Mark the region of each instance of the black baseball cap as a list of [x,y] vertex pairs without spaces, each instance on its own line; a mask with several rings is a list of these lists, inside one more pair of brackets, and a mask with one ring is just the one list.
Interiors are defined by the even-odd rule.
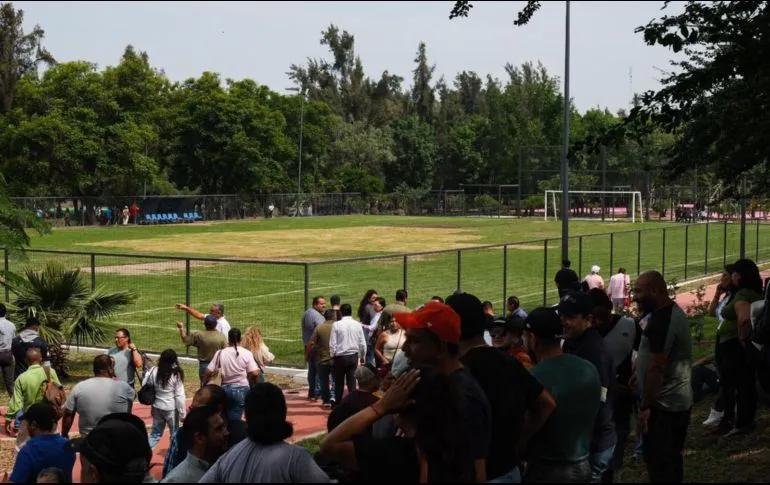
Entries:
[[31,424],[34,423],[39,427],[45,430],[50,430],[54,429],[58,418],[55,410],[52,405],[40,403],[32,405],[20,419]]
[[147,433],[143,421],[140,429],[137,425],[136,420],[129,418],[127,413],[115,413],[100,420],[96,427],[84,438],[79,438],[71,441],[66,445],[70,450],[81,453],[98,469],[107,471],[112,475],[137,478],[139,481],[147,475],[152,457],[152,451],[149,445]]
[[563,338],[563,325],[561,320],[555,309],[542,307],[534,310],[528,315],[525,321],[526,330],[540,337],[556,340]]
[[506,318],[496,317],[491,324],[491,328],[498,327],[503,328],[508,331],[522,331],[526,329],[526,325],[524,319],[517,315],[510,315]]
[[209,328],[212,328],[217,326],[218,322],[217,318],[213,315],[209,314],[204,317],[204,325]]
[[593,313],[594,306],[593,299],[588,294],[577,291],[570,291],[560,299],[558,306],[558,311],[559,315],[569,317],[580,315],[586,316]]
[[484,312],[482,302],[475,296],[471,294],[462,292],[456,292],[446,299],[446,304],[452,308],[460,317],[461,321],[461,339],[468,339],[481,336],[488,327],[489,322],[488,317]]

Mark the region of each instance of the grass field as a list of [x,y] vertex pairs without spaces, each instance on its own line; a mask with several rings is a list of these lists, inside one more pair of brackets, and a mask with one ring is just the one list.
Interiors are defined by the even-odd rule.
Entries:
[[[355,306],[367,288],[375,288],[389,301],[405,281],[413,307],[434,295],[447,296],[458,286],[494,303],[499,310],[506,295],[518,295],[526,309],[543,304],[544,290],[549,303],[556,297],[552,277],[561,264],[560,223],[539,220],[379,216],[342,216],[179,225],[56,229],[51,235],[33,238],[32,248],[104,253],[93,257],[86,255],[29,252],[25,261],[12,256],[9,269],[41,268],[47,260],[56,260],[70,268],[80,267],[89,278],[93,264],[96,285],[137,290],[141,298],[115,318],[114,325],[128,327],[139,347],[157,351],[170,347],[184,353],[174,323],[185,315],[173,309],[175,303],[187,301],[187,258],[222,258],[295,262],[290,263],[189,261],[189,305],[205,311],[214,300],[224,303],[229,321],[237,328],[258,325],[280,364],[302,364],[302,345],[299,321],[305,308],[305,277],[308,283],[307,296],[337,294]],[[601,266],[606,279],[617,266],[625,266],[631,274],[650,269],[665,269],[665,277],[681,280],[719,271],[724,260],[734,261],[739,253],[739,225],[718,223],[686,226],[667,223],[628,224],[578,221],[571,223],[570,259],[582,275],[595,263]],[[747,231],[747,255],[764,260],[770,259],[770,225],[750,225]],[[322,262],[331,259],[393,255],[368,261]],[[457,251],[461,248],[520,242],[521,244]],[[406,257],[404,252],[447,251]],[[199,321],[191,320],[191,328],[201,328]]]

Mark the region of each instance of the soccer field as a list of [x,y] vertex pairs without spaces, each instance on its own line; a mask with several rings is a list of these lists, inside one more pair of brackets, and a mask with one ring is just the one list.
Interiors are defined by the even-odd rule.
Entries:
[[[80,267],[89,279],[93,264],[95,283],[114,289],[129,288],[139,292],[140,298],[110,323],[129,328],[139,348],[157,351],[170,347],[185,353],[174,324],[185,316],[173,308],[175,303],[187,301],[188,289],[190,306],[206,311],[213,301],[224,303],[227,316],[233,327],[259,326],[279,364],[302,364],[301,319],[307,297],[337,295],[355,307],[366,289],[374,288],[388,301],[406,283],[412,307],[436,295],[445,297],[459,286],[502,309],[503,297],[517,294],[527,310],[555,299],[553,275],[560,267],[560,222],[535,219],[503,219],[376,216],[344,216],[175,225],[56,229],[52,235],[33,238],[32,249],[64,250],[98,254],[63,254],[31,252],[24,261],[11,257],[9,269],[40,268],[51,259],[71,268]],[[739,224],[714,223],[686,226],[667,223],[609,223],[578,221],[571,223],[570,255],[574,269],[584,275],[593,263],[601,266],[605,280],[621,265],[632,274],[651,269],[665,270],[665,278],[681,280],[719,271],[724,260],[734,261],[739,255]],[[770,225],[750,224],[747,230],[747,254],[754,259],[770,260]],[[374,256],[378,259],[338,262],[331,259]],[[188,260],[184,258],[232,258],[240,261]],[[479,249],[460,249],[482,245],[501,245]],[[404,257],[405,253],[443,251]],[[194,318],[190,328],[203,328]],[[239,260],[282,261],[282,264]]]

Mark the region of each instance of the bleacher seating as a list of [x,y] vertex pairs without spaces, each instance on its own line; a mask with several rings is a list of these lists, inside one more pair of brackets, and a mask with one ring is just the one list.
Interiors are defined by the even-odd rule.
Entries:
[[186,223],[190,223],[203,219],[197,212],[191,213],[184,212],[181,217],[179,214],[175,213],[145,214],[140,224],[165,224]]

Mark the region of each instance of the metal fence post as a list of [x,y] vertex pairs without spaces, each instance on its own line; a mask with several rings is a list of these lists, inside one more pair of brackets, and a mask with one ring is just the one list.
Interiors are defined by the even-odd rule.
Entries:
[[[9,256],[8,247],[4,248],[4,270],[6,273],[9,272]],[[10,290],[8,286],[5,286],[5,300],[6,302],[10,302]]]
[[[191,264],[189,258],[185,260],[185,304],[188,308],[191,303]],[[185,312],[186,326],[186,330],[188,336],[190,332],[190,316],[189,312]],[[189,357],[189,345],[186,349],[187,354]]]
[[689,230],[690,225],[685,225],[685,237],[684,260],[685,258],[684,265],[684,280],[687,281],[688,269],[688,262]]
[[548,277],[547,279],[548,256],[548,239],[544,239],[544,258],[543,281],[543,306],[547,306],[547,283]]
[[507,268],[508,264],[507,245],[503,245],[503,299],[504,305],[507,298],[507,274],[508,276]]
[[759,247],[760,229],[760,223],[758,219],[756,222],[756,252],[755,263],[759,263],[760,251]]
[[642,234],[641,230],[638,230],[637,233],[637,275],[641,274],[641,234]]
[[723,267],[726,266],[727,258],[727,222],[729,222],[725,219],[723,223]]
[[310,279],[310,267],[309,263],[304,263],[304,304],[303,311],[308,308],[309,308],[310,304],[310,287],[309,283]]
[[666,228],[663,228],[662,239],[662,268],[661,273],[665,278],[665,272],[666,250]]
[[462,258],[461,256],[462,252],[461,250],[457,250],[457,291],[461,291],[461,282],[462,264],[461,262]]
[[91,282],[91,290],[94,291],[96,287],[96,272],[95,255],[93,252],[90,256],[90,260]]
[[610,233],[610,255],[609,274],[614,274],[612,273],[614,266],[614,233]]
[[579,236],[579,245],[578,266],[578,274],[583,274],[582,270],[583,258],[583,236]]
[[403,288],[406,292],[407,291],[408,281],[408,255],[404,254],[403,257]]
[[710,236],[709,238],[710,226],[711,225],[708,221],[706,224],[706,231],[705,254],[705,267],[704,274],[708,275],[709,261],[709,250]]

